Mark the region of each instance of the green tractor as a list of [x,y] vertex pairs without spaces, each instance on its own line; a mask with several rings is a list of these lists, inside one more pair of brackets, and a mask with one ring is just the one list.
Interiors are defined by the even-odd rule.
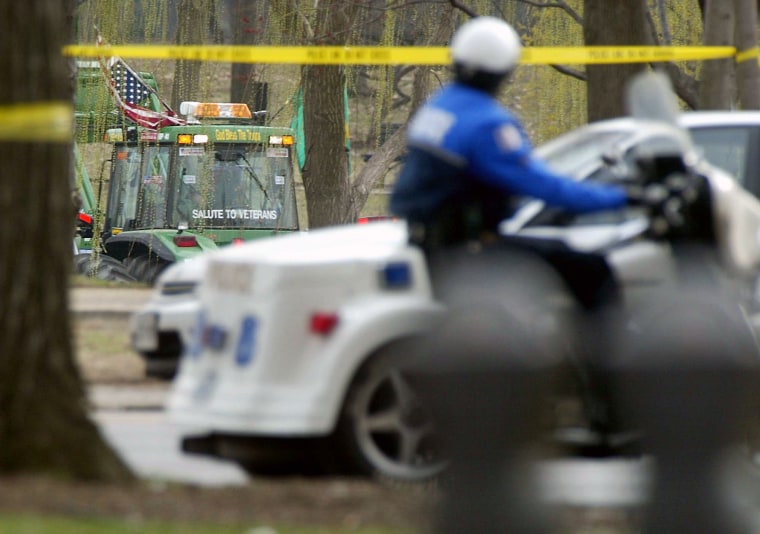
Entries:
[[246,104],[185,102],[180,107],[180,117],[171,112],[155,92],[155,79],[148,74],[129,71],[129,75],[142,88],[139,94],[116,93],[113,85],[108,88],[101,65],[96,63],[101,87],[106,86],[111,105],[93,109],[92,102],[99,102],[104,97],[92,83],[93,69],[79,67],[78,118],[78,142],[96,142],[97,131],[105,131],[105,139],[112,147],[105,210],[98,211],[100,193],[95,192],[82,164],[78,162],[79,189],[84,211],[93,217],[93,251],[111,263],[115,260],[136,280],[151,283],[164,268],[171,264],[219,247],[284,232],[299,231],[294,177],[295,135],[292,129],[262,125],[262,112],[252,113]]

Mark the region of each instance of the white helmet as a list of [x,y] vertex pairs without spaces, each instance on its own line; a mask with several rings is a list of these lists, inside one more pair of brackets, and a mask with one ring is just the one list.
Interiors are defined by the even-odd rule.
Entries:
[[518,63],[521,52],[521,45],[518,34],[509,24],[498,18],[484,16],[471,19],[461,26],[455,33],[451,42],[451,52],[454,63],[473,71],[482,71],[493,74],[507,74],[513,70]]

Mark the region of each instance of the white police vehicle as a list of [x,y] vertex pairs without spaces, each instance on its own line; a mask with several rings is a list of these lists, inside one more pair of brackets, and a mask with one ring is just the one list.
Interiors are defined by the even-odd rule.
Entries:
[[[149,303],[132,318],[130,329],[133,349],[145,359],[147,375],[160,378],[173,378],[183,347],[188,345],[192,337],[191,331],[198,306],[197,287],[205,271],[206,261],[203,257],[171,266],[157,282],[155,292]],[[753,111],[731,112],[714,111],[685,113],[680,116],[681,125],[689,129],[695,142],[703,150],[707,160],[729,172],[749,191],[760,197],[760,151],[753,149],[760,145],[760,112]],[[612,121],[609,126],[597,125],[591,130],[581,128],[579,135],[588,137],[588,142],[579,141],[579,149],[571,153],[557,149],[554,142],[538,148],[538,152],[561,171],[573,172],[581,179],[591,176],[596,172],[608,172],[600,168],[604,150],[624,152],[643,141],[651,134],[645,131],[636,133],[625,121]],[[513,231],[532,217],[541,206],[537,203],[508,224],[508,230]],[[597,143],[600,137],[606,137],[605,142]],[[584,169],[584,161],[591,165]]]

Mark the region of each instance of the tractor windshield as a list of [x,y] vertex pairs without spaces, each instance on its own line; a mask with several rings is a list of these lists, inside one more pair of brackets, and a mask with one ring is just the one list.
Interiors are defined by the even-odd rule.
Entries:
[[187,146],[144,144],[121,144],[115,146],[108,204],[107,223],[110,228],[130,229],[189,228],[215,228],[293,230],[299,228],[291,161],[290,148],[259,145],[243,145]]
[[180,147],[173,192],[174,198],[171,220],[173,226],[184,225],[190,227],[262,229],[296,229],[298,224],[289,149],[261,146],[216,145],[211,153],[195,147]]

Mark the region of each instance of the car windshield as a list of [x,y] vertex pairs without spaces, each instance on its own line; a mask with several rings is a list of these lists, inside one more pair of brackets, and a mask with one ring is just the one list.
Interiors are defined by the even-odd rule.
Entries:
[[705,159],[714,165],[723,169],[736,178],[738,182],[744,185],[747,181],[747,171],[746,166],[751,134],[751,128],[739,126],[733,127],[706,127],[694,128],[690,130],[694,143],[702,149]]

